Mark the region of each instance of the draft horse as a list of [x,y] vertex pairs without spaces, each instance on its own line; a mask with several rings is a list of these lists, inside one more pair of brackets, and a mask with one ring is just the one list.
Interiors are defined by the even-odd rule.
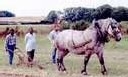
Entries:
[[110,36],[116,40],[114,41],[120,41],[121,39],[121,32],[119,28],[119,24],[120,25],[116,20],[111,18],[106,18],[108,19],[102,19],[95,21],[93,21],[91,25],[87,29],[83,31],[71,30],[64,30],[58,34],[58,35],[55,41],[55,46],[56,46],[58,51],[57,66],[59,71],[66,71],[66,68],[65,68],[63,60],[66,55],[70,52],[78,55],[83,55],[85,56],[84,61],[84,67],[82,71],[81,72],[82,74],[87,75],[87,72],[86,67],[90,58],[92,54],[96,54],[98,58],[101,65],[101,72],[103,75],[107,74],[107,70],[105,66],[103,54],[103,50],[105,42],[108,42],[109,36]]

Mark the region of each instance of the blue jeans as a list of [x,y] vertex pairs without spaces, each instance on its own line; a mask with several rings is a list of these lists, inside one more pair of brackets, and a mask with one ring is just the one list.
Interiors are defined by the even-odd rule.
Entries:
[[14,53],[15,46],[13,45],[12,45],[8,46],[9,59],[9,64],[12,65]]
[[52,63],[56,63],[56,54],[57,48],[53,47],[52,50],[51,57]]

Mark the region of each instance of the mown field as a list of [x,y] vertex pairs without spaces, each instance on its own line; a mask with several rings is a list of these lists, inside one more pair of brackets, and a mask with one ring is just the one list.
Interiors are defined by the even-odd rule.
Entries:
[[[47,32],[43,34],[37,34],[37,38],[36,36],[37,42],[37,48],[35,56],[35,61],[42,65],[44,68],[45,69],[41,70],[34,66],[35,67],[29,68],[31,67],[21,66],[16,67],[17,59],[18,59],[16,55],[15,54],[14,63],[11,67],[8,63],[8,56],[6,52],[5,54],[4,47],[4,38],[0,39],[0,77],[104,77],[101,73],[100,72],[100,65],[98,60],[96,56],[97,55],[93,55],[90,60],[88,65],[87,68],[89,74],[88,76],[84,76],[80,74],[80,72],[83,66],[83,62],[84,56],[80,56],[72,54],[67,54],[69,55],[65,57],[64,61],[67,68],[68,74],[58,72],[56,67],[57,66],[50,63],[50,53],[51,46],[50,42],[47,37],[48,36],[48,32]],[[125,35],[125,37],[123,37],[121,41],[117,43],[115,43],[112,39],[108,44],[107,42],[105,46],[104,53],[105,63],[108,71],[108,75],[106,76],[105,77],[128,77],[128,39]],[[26,54],[25,49],[24,37],[21,37],[17,39],[18,43],[17,42],[17,47],[19,47]],[[34,26],[34,29],[41,30],[49,30],[50,28],[51,27],[39,26]],[[28,27],[22,26],[21,25],[21,29],[26,30],[27,28]]]

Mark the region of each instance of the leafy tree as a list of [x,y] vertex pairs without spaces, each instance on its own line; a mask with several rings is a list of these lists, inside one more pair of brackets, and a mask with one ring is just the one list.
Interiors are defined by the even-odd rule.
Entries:
[[51,21],[52,22],[54,22],[57,17],[58,17],[58,13],[64,14],[63,15],[63,19],[64,21],[62,23],[66,29],[69,28],[73,27],[74,28],[81,29],[79,28],[83,26],[81,26],[81,21],[88,22],[90,22],[91,23],[93,19],[97,19],[96,20],[100,19],[104,19],[110,17],[114,18],[115,19],[120,22],[121,21],[128,21],[128,8],[123,7],[119,7],[115,8],[116,7],[111,7],[110,5],[106,4],[101,6],[100,6],[97,8],[93,8],[77,7],[73,7],[64,9],[64,12],[63,13],[59,11],[60,12],[54,11],[52,11],[48,14],[47,19]]
[[55,19],[56,20],[58,16],[56,11],[52,10],[54,11],[50,11],[50,12],[46,18],[47,21],[48,19],[48,21],[53,23],[54,21],[55,23]]
[[114,8],[112,13],[112,17],[116,19],[118,21],[124,21],[128,20],[128,9],[124,7],[117,7],[119,8]]

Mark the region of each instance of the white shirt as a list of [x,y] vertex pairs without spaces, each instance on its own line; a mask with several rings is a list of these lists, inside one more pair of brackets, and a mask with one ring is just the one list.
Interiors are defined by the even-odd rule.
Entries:
[[30,50],[36,49],[36,42],[35,33],[31,34],[29,33],[28,32],[25,36],[26,49],[27,52],[32,51]]

